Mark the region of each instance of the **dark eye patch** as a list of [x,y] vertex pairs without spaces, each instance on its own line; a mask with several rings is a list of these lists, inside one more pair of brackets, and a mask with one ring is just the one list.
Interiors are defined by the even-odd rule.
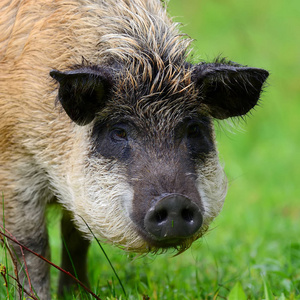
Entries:
[[117,123],[111,122],[99,121],[95,123],[92,133],[93,149],[93,154],[98,156],[100,155],[107,158],[115,158],[122,161],[129,159],[130,155],[130,147],[129,142],[130,130],[130,126],[125,123]]
[[202,157],[210,152],[214,150],[214,143],[212,135],[212,125],[209,118],[203,117],[197,118],[189,118],[185,119],[176,127],[175,132],[175,141],[176,139],[180,142],[184,142],[188,151],[188,153],[193,159],[195,158]]

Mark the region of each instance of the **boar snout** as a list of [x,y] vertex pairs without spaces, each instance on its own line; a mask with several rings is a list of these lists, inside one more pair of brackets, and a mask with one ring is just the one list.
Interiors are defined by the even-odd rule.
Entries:
[[163,196],[147,211],[144,221],[146,231],[156,240],[162,243],[173,244],[180,243],[181,240],[192,236],[200,229],[203,219],[200,207],[188,198],[180,194],[168,194]]

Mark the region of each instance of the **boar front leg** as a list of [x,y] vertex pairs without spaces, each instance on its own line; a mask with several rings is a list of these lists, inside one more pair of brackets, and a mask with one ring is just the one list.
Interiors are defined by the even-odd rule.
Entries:
[[[81,233],[77,230],[73,223],[71,219],[72,218],[70,213],[64,210],[63,215],[61,222],[61,230],[63,242],[62,243],[62,260],[61,267],[65,270],[69,272],[80,280],[84,284],[87,286],[89,285],[87,273],[87,254],[90,243],[89,241],[83,238]],[[76,288],[76,282],[69,276],[61,271],[60,276],[58,294],[63,297],[64,292]]]
[[[4,206],[5,220],[5,227],[16,239],[19,242],[31,250],[39,254],[48,259],[50,258],[50,253],[48,241],[48,236],[44,218],[44,208],[35,203],[31,203],[28,201],[9,199],[4,194],[5,200]],[[16,261],[19,275],[19,281],[26,290],[30,292],[31,289],[37,294],[40,299],[50,299],[50,294],[49,290],[50,286],[49,269],[49,265],[40,258],[23,249],[23,253],[18,245],[10,241],[10,247],[14,249],[15,261]]]
[[[36,253],[48,259],[50,258],[50,251],[48,241],[48,236],[45,219],[45,211],[47,203],[49,203],[53,196],[49,189],[48,182],[45,172],[37,166],[30,155],[15,156],[12,150],[6,155],[2,152],[4,159],[0,161],[0,192],[4,202],[3,209],[4,217],[0,219],[0,223],[3,220],[5,230],[13,235],[17,241]],[[11,251],[15,257],[19,275],[19,282],[26,290],[30,292],[30,282],[33,291],[35,291],[39,298],[45,300],[50,299],[50,291],[49,264],[40,258],[23,249],[24,257],[20,248],[15,242],[9,242],[11,248],[16,251]]]

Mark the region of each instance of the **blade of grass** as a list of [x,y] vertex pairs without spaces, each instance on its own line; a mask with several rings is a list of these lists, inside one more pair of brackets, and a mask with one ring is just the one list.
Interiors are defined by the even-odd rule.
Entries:
[[[70,253],[64,238],[62,238],[64,246],[66,250],[72,266],[74,273],[75,276],[78,280],[78,277],[75,266],[74,264]],[[79,286],[79,291],[81,298],[83,298],[82,296],[80,287]]]
[[0,273],[4,280],[4,285],[6,289],[7,297],[7,299],[11,299],[10,298],[8,287],[7,277],[5,276],[7,276],[7,272],[6,267],[2,264],[0,262]]
[[272,294],[271,288],[266,278],[264,278],[266,277],[262,275],[264,287],[265,299],[268,300],[275,300],[273,293]]
[[247,298],[244,291],[242,286],[240,282],[237,282],[232,289],[229,294],[228,299],[229,300],[247,300]]
[[[5,224],[4,207],[4,194],[2,191],[2,214],[3,212],[2,217],[2,222],[4,230],[5,230]],[[5,272],[6,280],[6,287],[8,291],[9,280],[8,271],[8,269],[6,269],[6,270],[6,274]],[[4,247],[5,251],[4,250],[5,260],[5,265],[8,266],[8,259],[7,254],[6,247]],[[3,244],[5,245],[6,243],[5,238],[3,238]]]
[[126,297],[127,297],[125,289],[120,279],[111,262],[102,246],[97,238],[94,234],[89,226],[84,219],[80,216],[82,220],[83,220],[87,227],[88,228],[95,239],[100,248],[105,256],[116,277],[117,278],[122,289],[125,296]]

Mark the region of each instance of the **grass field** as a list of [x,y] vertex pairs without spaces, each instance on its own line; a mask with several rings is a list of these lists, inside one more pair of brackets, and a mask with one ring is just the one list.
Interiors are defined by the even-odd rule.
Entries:
[[[260,107],[244,122],[235,122],[238,126],[233,128],[225,123],[217,123],[217,136],[221,160],[225,162],[225,169],[229,179],[229,190],[223,211],[213,224],[212,229],[202,240],[196,242],[191,249],[176,258],[170,253],[155,257],[151,256],[135,259],[120,250],[104,245],[107,252],[125,287],[129,299],[158,299],[300,299],[300,118],[300,19],[300,0],[267,0],[263,1],[253,0],[171,0],[169,7],[170,14],[178,17],[174,19],[186,25],[181,29],[195,39],[193,59],[211,60],[220,54],[240,63],[267,69],[271,74]],[[103,299],[126,299],[106,260],[97,245],[93,244],[89,254],[89,269],[92,288]],[[60,245],[58,227],[59,219],[54,212],[49,223],[53,261],[59,264],[59,249]],[[57,286],[58,271],[52,270],[52,287],[54,300]],[[0,299],[6,299],[3,292]]]

